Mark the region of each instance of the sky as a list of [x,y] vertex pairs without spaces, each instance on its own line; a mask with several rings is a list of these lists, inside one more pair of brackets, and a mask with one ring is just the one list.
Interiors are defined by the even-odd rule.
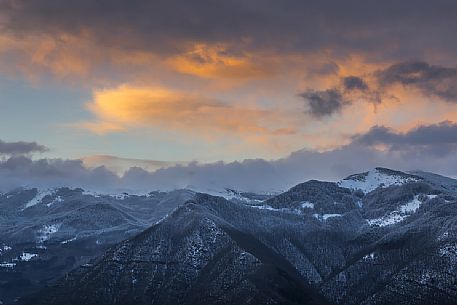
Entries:
[[159,1],[135,0],[0,0],[0,176],[10,180],[7,187],[23,184],[71,183],[96,185],[100,174],[107,179],[99,188],[111,185],[128,188],[142,184],[145,188],[172,188],[196,185],[216,188],[224,185],[252,190],[282,189],[307,179],[338,179],[354,172],[380,166],[409,170],[426,170],[457,177],[457,79],[456,2],[451,0],[421,1],[326,0],[318,1],[230,0]]

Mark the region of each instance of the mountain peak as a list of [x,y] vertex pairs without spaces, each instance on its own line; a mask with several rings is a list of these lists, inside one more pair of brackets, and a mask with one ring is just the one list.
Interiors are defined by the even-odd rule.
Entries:
[[407,183],[416,182],[424,179],[421,177],[403,172],[386,168],[377,167],[367,172],[351,175],[336,183],[341,187],[347,188],[355,190],[360,190],[364,193],[368,193],[380,187],[382,188],[391,186],[392,185],[401,185]]

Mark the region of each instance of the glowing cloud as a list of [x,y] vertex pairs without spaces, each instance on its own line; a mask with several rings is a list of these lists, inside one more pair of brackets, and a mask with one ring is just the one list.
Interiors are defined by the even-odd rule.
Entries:
[[118,88],[95,91],[93,100],[87,104],[87,108],[96,116],[97,120],[93,122],[85,122],[80,125],[100,134],[140,127],[152,127],[167,130],[172,130],[211,137],[214,132],[219,132],[250,136],[279,135],[289,135],[295,132],[291,127],[284,125],[286,120],[282,113],[264,109],[244,107],[226,104],[197,95],[187,94],[162,88],[138,87],[123,85]]

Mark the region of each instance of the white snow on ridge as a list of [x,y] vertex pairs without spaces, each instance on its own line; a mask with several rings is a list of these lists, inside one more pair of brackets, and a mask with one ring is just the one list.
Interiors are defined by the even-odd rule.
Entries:
[[413,200],[399,207],[399,211],[393,211],[386,215],[382,217],[374,219],[367,219],[368,224],[371,226],[375,226],[382,227],[392,225],[398,223],[402,221],[417,211],[422,203],[418,198],[417,194]]
[[102,196],[101,194],[96,192],[85,190],[83,190],[82,195],[91,196],[96,197],[94,198],[98,198]]
[[24,210],[31,207],[36,205],[42,202],[43,199],[47,196],[51,196],[57,191],[54,189],[47,189],[45,190],[38,190],[38,191],[35,197],[33,198],[28,202],[26,204],[23,210]]
[[281,212],[296,214],[301,214],[301,211],[296,209],[280,208],[281,209],[274,208],[268,205],[248,205],[248,206],[253,208],[267,210]]
[[[228,200],[237,200],[241,202],[248,203],[258,202],[260,203],[266,200],[248,198],[247,196],[243,196],[244,191],[235,190],[230,188],[221,189],[203,188],[198,188],[191,186],[187,186],[186,189],[197,193],[204,193],[213,196],[222,197]],[[265,195],[274,196],[279,194],[284,191],[273,191],[271,192],[258,192],[252,193],[258,195]]]
[[74,241],[78,238],[76,236],[72,238],[67,240],[62,241],[61,244],[66,244]]
[[397,175],[384,173],[377,169],[375,169],[368,172],[366,176],[361,175],[356,178],[347,178],[339,181],[337,184],[341,187],[347,188],[355,190],[360,190],[365,193],[368,193],[380,187],[387,187],[393,185],[401,185],[410,182],[414,182],[419,180],[412,177],[404,177]]
[[313,214],[313,218],[314,217],[320,221],[325,221],[330,218],[338,217],[342,217],[344,215],[340,214]]
[[15,267],[16,265],[16,263],[12,263],[4,262],[2,263],[0,263],[0,268],[9,268],[11,269]]
[[47,207],[49,207],[56,203],[63,202],[64,200],[60,197],[62,196],[57,196],[54,200],[47,204]]
[[226,199],[227,200],[237,200],[241,202],[248,203],[252,201],[253,202],[263,202],[260,200],[251,200],[241,195],[241,193],[237,191],[231,189],[217,190],[198,190],[192,189],[192,191],[200,192],[209,194],[209,195],[222,197]]

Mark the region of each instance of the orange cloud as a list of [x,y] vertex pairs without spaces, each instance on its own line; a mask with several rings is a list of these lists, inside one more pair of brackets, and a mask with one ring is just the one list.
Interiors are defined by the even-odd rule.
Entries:
[[262,137],[266,135],[277,136],[294,134],[295,130],[290,126],[286,125],[287,115],[275,111],[257,108],[249,108],[221,103],[198,95],[186,94],[161,88],[123,86],[111,89],[96,91],[92,101],[87,104],[87,108],[96,116],[95,122],[83,122],[79,126],[100,134],[134,128],[151,127],[182,132],[186,134],[202,135],[211,138],[213,134],[220,133]]
[[236,53],[231,53],[228,46],[221,44],[212,45],[199,43],[201,44],[194,44],[190,51],[168,58],[166,61],[170,67],[179,72],[206,78],[225,78],[248,79],[259,79],[271,76],[277,72],[278,61],[276,57],[258,53],[254,54],[248,52]]
[[5,68],[21,72],[32,78],[39,78],[41,73],[50,73],[59,78],[89,78],[95,80],[102,77],[109,81],[109,76],[102,72],[104,68],[119,71],[120,76],[132,79],[139,74],[141,78],[147,78],[156,75],[157,71],[167,71],[167,73],[190,75],[208,79],[230,79],[240,81],[252,79],[264,79],[276,74],[280,63],[279,58],[273,54],[262,53],[258,52],[254,54],[246,51],[238,53],[231,53],[228,46],[223,44],[205,44],[191,43],[190,49],[183,46],[189,43],[177,43],[183,52],[167,56],[156,54],[153,50],[121,48],[100,44],[90,31],[83,30],[75,34],[63,33],[51,35],[47,34],[27,34],[22,36],[10,34],[6,32],[0,34],[0,64]]

